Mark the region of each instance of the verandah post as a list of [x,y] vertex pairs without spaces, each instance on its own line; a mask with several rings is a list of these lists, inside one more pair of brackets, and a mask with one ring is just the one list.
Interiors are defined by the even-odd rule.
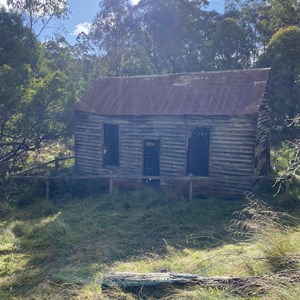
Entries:
[[112,195],[113,193],[113,178],[111,175],[109,178],[109,195]]
[[192,174],[190,174],[189,177],[190,177],[189,186],[189,201],[192,201],[193,199],[193,185]]

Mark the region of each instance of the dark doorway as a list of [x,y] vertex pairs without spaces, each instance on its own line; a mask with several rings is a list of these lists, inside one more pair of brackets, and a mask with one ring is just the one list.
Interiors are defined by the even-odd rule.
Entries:
[[187,174],[191,174],[197,176],[209,176],[209,155],[210,133],[210,128],[202,128],[196,127],[198,128],[194,128],[188,142],[187,168]]
[[119,126],[117,125],[108,124],[104,124],[104,139],[103,160],[103,166],[111,165],[114,166],[119,166]]
[[159,176],[160,174],[160,141],[158,140],[146,140],[145,139],[144,144],[143,171],[143,175],[145,176],[149,176],[149,178],[142,181],[146,184],[153,185],[159,185],[159,179],[151,179],[150,175],[151,176]]

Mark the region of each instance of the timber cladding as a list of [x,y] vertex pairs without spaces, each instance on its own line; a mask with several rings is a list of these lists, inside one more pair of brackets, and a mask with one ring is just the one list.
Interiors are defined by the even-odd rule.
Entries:
[[256,69],[252,70],[150,76],[100,78],[90,87],[81,101],[75,104],[75,147],[76,167],[78,174],[93,175],[106,175],[113,174],[123,180],[148,176],[149,180],[143,180],[144,184],[151,183],[150,177],[160,178],[151,182],[166,185],[177,183],[179,187],[187,188],[187,181],[180,182],[180,178],[192,176],[199,178],[198,184],[200,191],[215,193],[239,193],[252,190],[255,183],[253,176],[265,174],[268,162],[269,114],[270,113],[266,91],[269,69]]

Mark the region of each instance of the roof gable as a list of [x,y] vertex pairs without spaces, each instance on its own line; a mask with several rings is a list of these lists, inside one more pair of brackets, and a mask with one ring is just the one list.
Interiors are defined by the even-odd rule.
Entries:
[[74,105],[75,110],[90,112],[103,115],[240,115],[258,112],[264,96],[270,69],[253,69],[249,70],[240,70],[216,72],[208,72],[151,76],[119,77],[108,77],[100,78],[91,85],[81,100]]

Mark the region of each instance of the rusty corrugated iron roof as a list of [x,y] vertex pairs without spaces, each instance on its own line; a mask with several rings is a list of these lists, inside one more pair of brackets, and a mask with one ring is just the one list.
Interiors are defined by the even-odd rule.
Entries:
[[81,100],[74,105],[75,110],[94,113],[104,115],[238,115],[254,113],[258,112],[265,92],[267,82],[269,75],[270,69],[252,69],[250,70],[239,70],[215,72],[209,72],[148,76],[122,77],[108,77],[100,78],[91,85]]

